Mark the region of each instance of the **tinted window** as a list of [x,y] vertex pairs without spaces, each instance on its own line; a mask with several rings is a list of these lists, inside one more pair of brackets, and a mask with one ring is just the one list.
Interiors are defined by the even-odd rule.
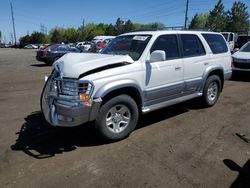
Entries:
[[183,49],[183,55],[184,57],[188,57],[204,55],[205,53],[205,51],[203,45],[202,45],[200,40],[199,40],[198,36],[194,35],[187,34],[183,34],[182,33],[181,38]]
[[231,32],[229,41],[234,41],[234,38],[232,33]]
[[152,52],[156,50],[161,50],[165,51],[166,55],[166,59],[171,59],[178,58],[179,56],[178,44],[176,35],[163,35],[159,37],[158,37],[153,46],[151,49],[151,53]]
[[203,38],[204,37],[213,53],[214,54],[224,53],[228,51],[228,47],[225,41],[221,35],[215,34],[202,34]]
[[242,52],[250,52],[250,43],[248,43],[244,45],[240,50]]
[[249,41],[250,40],[250,36],[239,36],[237,40],[237,42],[244,42],[245,43]]

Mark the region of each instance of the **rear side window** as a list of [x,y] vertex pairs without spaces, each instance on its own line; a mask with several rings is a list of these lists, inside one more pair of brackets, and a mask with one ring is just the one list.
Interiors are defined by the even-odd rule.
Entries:
[[214,54],[218,54],[228,52],[228,47],[225,41],[221,35],[215,34],[202,34],[203,38],[204,37],[213,53]]
[[189,34],[182,34],[180,35],[181,39],[183,48],[183,56],[186,57],[191,57],[196,56],[205,55],[205,51],[203,46],[198,36]]
[[161,50],[165,51],[167,60],[172,59],[179,58],[179,51],[178,47],[177,36],[175,35],[161,35],[163,36],[159,36],[153,45],[153,46],[150,51],[152,52],[156,50]]

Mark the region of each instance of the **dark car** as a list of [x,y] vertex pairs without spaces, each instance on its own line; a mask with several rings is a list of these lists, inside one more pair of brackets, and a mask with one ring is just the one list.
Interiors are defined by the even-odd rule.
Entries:
[[83,52],[79,49],[75,47],[70,47],[69,45],[61,44],[53,44],[44,49],[37,51],[36,59],[39,61],[45,62],[46,64],[50,65],[55,61],[64,55],[64,54],[69,53],[79,53]]
[[236,48],[240,48],[249,41],[250,41],[250,36],[248,35],[239,35],[239,36],[236,42],[235,47]]

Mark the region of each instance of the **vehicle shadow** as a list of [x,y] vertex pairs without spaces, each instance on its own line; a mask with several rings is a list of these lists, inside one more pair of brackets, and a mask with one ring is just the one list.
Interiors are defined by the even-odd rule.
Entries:
[[236,71],[234,72],[233,73],[233,74],[230,80],[235,81],[250,82],[250,72],[245,72],[243,71],[239,72],[241,71]]
[[224,159],[223,162],[230,170],[239,172],[238,176],[235,180],[230,187],[231,188],[246,188],[250,187],[250,159],[245,163],[243,167],[241,167],[236,163],[233,161],[229,159]]
[[[16,133],[18,136],[16,143],[11,146],[11,150],[22,151],[28,155],[33,157],[37,159],[42,159],[52,157],[56,155],[56,154],[60,154],[74,150],[78,147],[88,147],[102,145],[111,143],[106,142],[99,138],[95,130],[93,123],[88,123],[84,125],[76,127],[68,128],[58,128],[50,126],[46,121],[40,111],[32,113],[25,118],[25,122],[22,126],[19,132]],[[137,130],[142,128],[153,124],[176,116],[189,111],[186,107],[181,104],[155,111],[141,117],[137,127]]]
[[16,143],[11,146],[12,150],[22,151],[26,154],[38,159],[49,158],[61,153],[70,151],[75,150],[78,145],[80,147],[85,146],[94,146],[104,144],[98,138],[95,133],[94,126],[91,126],[91,123],[76,127],[72,128],[56,128],[49,125],[45,120],[41,112],[37,111],[39,112],[34,112],[29,115],[25,118],[25,122],[22,126],[19,132],[16,133],[18,136]]
[[49,67],[50,65],[43,63],[39,64],[32,64],[29,66],[38,67]]

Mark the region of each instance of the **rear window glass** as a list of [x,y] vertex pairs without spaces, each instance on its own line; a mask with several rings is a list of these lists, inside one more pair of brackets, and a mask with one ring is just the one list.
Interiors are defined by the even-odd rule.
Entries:
[[203,45],[202,45],[200,40],[199,39],[196,35],[188,34],[181,34],[181,38],[183,49],[183,53],[184,57],[191,57],[196,56],[205,55],[205,51]]
[[213,53],[214,54],[216,54],[228,52],[228,47],[224,39],[221,35],[215,34],[202,34],[203,38],[204,37]]

